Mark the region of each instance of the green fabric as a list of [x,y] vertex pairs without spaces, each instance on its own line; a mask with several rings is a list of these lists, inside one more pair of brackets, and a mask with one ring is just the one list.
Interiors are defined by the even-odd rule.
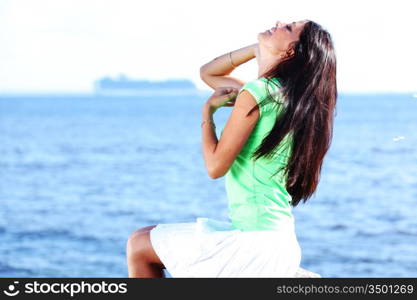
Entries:
[[[243,231],[258,230],[272,230],[278,228],[281,221],[294,221],[291,204],[291,196],[285,188],[287,178],[283,176],[283,170],[270,179],[269,177],[281,167],[287,165],[291,152],[292,135],[288,135],[280,142],[279,149],[272,159],[261,158],[255,161],[251,158],[251,154],[255,151],[262,141],[272,128],[276,120],[277,114],[282,112],[282,96],[280,92],[281,85],[276,78],[271,78],[278,86],[272,83],[268,85],[270,93],[277,101],[260,107],[260,117],[255,127],[241,151],[226,174],[225,179],[225,184],[228,200],[229,217],[233,226]],[[266,89],[267,79],[262,77],[248,82],[240,89],[239,94],[244,90],[248,90],[258,103],[268,95]]]

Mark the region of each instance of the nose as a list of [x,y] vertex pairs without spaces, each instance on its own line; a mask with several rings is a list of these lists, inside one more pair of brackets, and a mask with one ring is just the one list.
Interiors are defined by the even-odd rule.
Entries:
[[282,22],[278,21],[277,20],[276,25],[278,27],[280,27],[284,24]]

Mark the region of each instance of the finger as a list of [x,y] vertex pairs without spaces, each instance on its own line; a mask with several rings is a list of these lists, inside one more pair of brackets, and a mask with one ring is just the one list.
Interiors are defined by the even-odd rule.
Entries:
[[236,93],[238,90],[236,88],[232,87],[224,87],[223,90],[223,92],[228,93]]
[[216,90],[220,92],[228,92],[233,88],[229,87],[218,87]]
[[224,96],[228,97],[226,98],[232,99],[236,99],[237,98],[237,94],[235,93],[230,93]]

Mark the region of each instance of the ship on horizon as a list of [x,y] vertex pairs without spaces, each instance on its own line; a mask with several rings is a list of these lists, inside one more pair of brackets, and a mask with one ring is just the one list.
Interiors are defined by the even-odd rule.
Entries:
[[159,81],[141,80],[134,80],[129,78],[125,75],[121,74],[118,78],[114,79],[106,76],[95,81],[94,86],[94,92],[99,95],[112,96],[161,96],[165,95],[168,96],[191,95],[200,95],[205,92],[199,89],[198,89],[192,81],[187,79],[172,79]]

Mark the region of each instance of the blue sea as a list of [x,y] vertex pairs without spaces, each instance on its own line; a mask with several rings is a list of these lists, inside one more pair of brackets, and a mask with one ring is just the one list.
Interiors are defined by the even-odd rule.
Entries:
[[[205,96],[111,97],[88,95],[0,96],[0,277],[127,277],[125,250],[127,239],[135,229],[160,223],[193,222],[197,216],[227,220],[227,201],[223,178],[212,180],[206,173],[201,150],[201,107],[206,100]],[[302,251],[302,267],[318,273],[325,277],[417,277],[417,99],[407,94],[339,94],[332,145],[325,159],[317,192],[310,200],[294,208],[297,235]],[[218,137],[232,108],[226,106],[215,113]]]

